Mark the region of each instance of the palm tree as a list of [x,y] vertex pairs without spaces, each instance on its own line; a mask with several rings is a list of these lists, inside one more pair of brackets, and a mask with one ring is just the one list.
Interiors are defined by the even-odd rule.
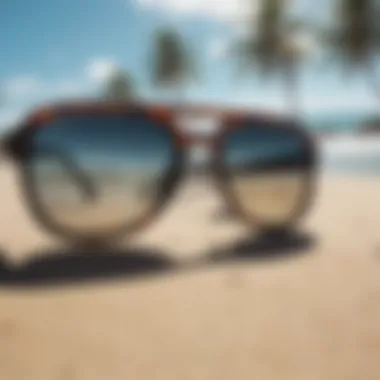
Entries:
[[[180,106],[184,99],[186,86],[189,84],[190,80],[195,78],[196,74],[195,67],[195,63],[189,49],[184,40],[176,30],[166,27],[159,30],[155,33],[155,38],[153,42],[153,48],[150,62],[151,66],[151,78],[153,86],[160,89],[165,89],[174,91],[174,96],[176,99],[176,105]],[[195,169],[190,156],[189,155],[187,164],[190,171]]]
[[191,78],[195,73],[195,67],[191,56],[189,50],[181,36],[176,30],[169,28],[163,28],[156,32],[155,37],[152,57],[151,58],[151,64],[152,82],[155,87],[160,88],[172,89],[178,92],[179,100],[184,96],[183,92],[185,87]]
[[280,72],[283,76],[290,105],[293,112],[297,114],[299,110],[298,83],[298,67],[301,60],[306,53],[302,47],[297,44],[297,38],[303,30],[304,26],[302,22],[291,19],[288,15],[287,8],[284,0],[262,0],[260,11],[258,17],[252,20],[250,30],[247,36],[238,43],[235,47],[235,52],[239,61],[240,70],[244,74],[257,68],[263,79],[267,79],[269,75]]
[[123,71],[118,69],[109,77],[105,87],[105,97],[110,100],[119,101],[127,101],[132,99],[134,95],[134,87],[130,75]]
[[333,28],[325,33],[326,37],[325,39],[329,46],[332,47],[335,54],[341,61],[345,70],[351,71],[354,70],[366,72],[370,84],[378,97],[380,98],[380,83],[376,74],[375,57],[380,49],[380,28],[378,25],[378,19],[380,8],[380,3],[376,0],[339,0],[337,10],[337,22]]

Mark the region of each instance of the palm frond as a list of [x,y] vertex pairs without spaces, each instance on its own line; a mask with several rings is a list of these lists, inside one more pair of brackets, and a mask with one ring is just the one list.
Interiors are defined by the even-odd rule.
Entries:
[[376,2],[375,0],[339,0],[337,11],[337,25],[333,34],[333,47],[337,53],[341,58],[343,65],[347,69],[354,69],[362,67],[372,53],[376,48],[376,44],[380,34],[374,14]]
[[154,50],[151,64],[152,68],[152,81],[155,86],[176,86],[182,84],[196,75],[195,63],[180,35],[174,30],[166,28],[157,32],[154,44]]
[[289,19],[287,15],[287,9],[283,0],[262,0],[259,14],[257,19],[252,20],[251,32],[244,40],[240,42],[239,59],[242,72],[251,71],[256,69],[260,72],[261,76],[266,77],[275,71],[279,71],[284,63],[289,60],[289,55],[294,52],[289,48],[290,44],[288,40],[290,35],[301,28],[301,24]]

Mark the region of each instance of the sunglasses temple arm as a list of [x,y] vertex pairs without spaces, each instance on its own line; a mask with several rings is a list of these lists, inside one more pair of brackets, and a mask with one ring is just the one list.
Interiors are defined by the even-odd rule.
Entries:
[[[39,153],[43,155],[51,156],[59,162],[81,190],[86,198],[93,200],[97,195],[94,183],[78,165],[74,161],[69,154],[61,149],[53,147],[39,149]],[[14,152],[13,146],[14,140],[14,136],[13,133],[0,137],[0,163],[18,156]]]
[[87,199],[94,200],[97,195],[96,188],[93,182],[89,177],[78,165],[67,152],[61,149],[51,148],[40,150],[40,154],[52,156],[53,158],[57,159],[64,169],[70,176],[72,179],[79,187]]
[[0,162],[4,162],[8,156],[8,152],[7,143],[4,139],[0,139]]

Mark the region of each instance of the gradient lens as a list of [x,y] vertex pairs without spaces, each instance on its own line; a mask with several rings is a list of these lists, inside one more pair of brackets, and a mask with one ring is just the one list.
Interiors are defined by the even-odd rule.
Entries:
[[231,191],[239,206],[248,217],[262,225],[277,227],[289,222],[299,210],[305,201],[305,197],[310,186],[310,175],[313,164],[312,153],[309,145],[304,135],[294,128],[263,125],[259,125],[252,123],[248,123],[244,126],[232,131],[227,135],[225,143],[225,158],[230,179]]
[[72,234],[87,236],[99,236],[113,232],[140,221],[157,206],[164,181],[172,167],[174,150],[172,138],[169,130],[142,114],[120,115],[99,115],[81,114],[62,116],[37,131],[33,137],[29,160],[32,188],[36,204],[47,221]]

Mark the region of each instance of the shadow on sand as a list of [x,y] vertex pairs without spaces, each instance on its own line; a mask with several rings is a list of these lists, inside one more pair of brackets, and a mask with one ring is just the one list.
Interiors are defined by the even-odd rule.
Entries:
[[287,259],[308,253],[311,248],[315,246],[316,242],[316,238],[305,233],[295,232],[290,233],[286,233],[268,234],[257,237],[249,237],[236,243],[231,246],[212,252],[207,255],[208,261],[212,263],[219,263],[258,260],[268,261],[272,260]]
[[10,266],[7,262],[5,253],[0,255],[0,286],[18,287],[66,285],[119,279],[123,280],[139,278],[150,275],[160,275],[182,273],[202,269],[224,263],[231,263],[245,261],[289,259],[301,255],[307,254],[315,243],[315,239],[303,233],[293,233],[280,236],[265,236],[253,238],[248,238],[229,247],[207,253],[200,258],[181,263],[171,258],[167,255],[157,250],[134,250],[104,249],[96,251],[80,248],[51,249],[33,253],[32,259],[19,266]]

